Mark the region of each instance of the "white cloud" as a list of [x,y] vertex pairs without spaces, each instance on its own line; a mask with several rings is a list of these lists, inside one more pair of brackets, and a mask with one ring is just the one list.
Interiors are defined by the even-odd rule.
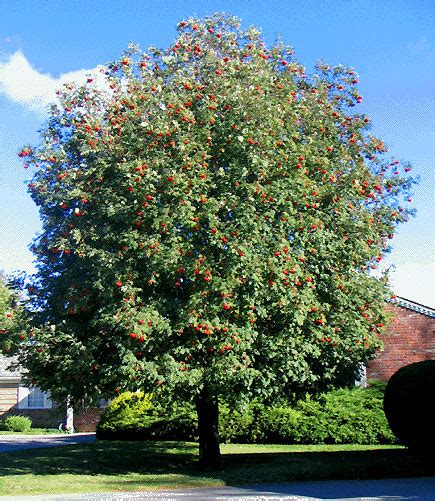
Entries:
[[0,92],[13,101],[19,103],[38,114],[45,114],[47,105],[56,101],[56,90],[62,87],[63,84],[73,81],[79,83],[83,83],[90,74],[101,77],[98,67],[90,70],[83,69],[62,74],[57,78],[53,78],[50,74],[46,74],[39,72],[33,68],[25,56],[21,51],[16,51],[7,61],[0,64]]
[[409,264],[397,265],[396,270],[391,273],[391,282],[394,293],[405,298],[422,304],[430,307],[435,308],[435,263],[417,264]]

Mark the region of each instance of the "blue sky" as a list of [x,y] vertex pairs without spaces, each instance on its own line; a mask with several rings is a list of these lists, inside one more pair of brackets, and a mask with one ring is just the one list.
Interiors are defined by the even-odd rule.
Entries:
[[17,269],[32,270],[32,257],[27,247],[40,226],[38,212],[26,191],[24,180],[29,176],[16,155],[22,144],[38,142],[37,132],[45,120],[44,105],[54,99],[54,89],[66,80],[83,78],[88,71],[117,57],[131,40],[145,49],[150,45],[165,47],[175,38],[175,23],[192,15],[203,16],[220,10],[241,17],[245,26],[253,24],[262,29],[267,41],[272,43],[278,32],[285,43],[293,46],[299,59],[309,70],[318,59],[355,67],[360,76],[360,92],[364,98],[360,110],[368,114],[373,122],[373,132],[385,141],[396,158],[410,161],[421,183],[414,189],[412,206],[417,209],[417,216],[401,228],[393,241],[394,249],[386,261],[396,266],[392,281],[395,293],[435,308],[434,196],[435,176],[435,3],[431,0],[283,0],[194,1],[156,0],[104,0],[37,0],[0,0],[1,21],[0,26],[0,268],[8,272]]

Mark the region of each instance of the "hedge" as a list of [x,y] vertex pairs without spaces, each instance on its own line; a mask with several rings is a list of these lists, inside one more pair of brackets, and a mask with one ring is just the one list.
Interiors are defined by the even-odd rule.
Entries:
[[[389,427],[383,411],[383,394],[384,386],[376,384],[371,387],[364,389],[357,388],[336,390],[323,394],[316,398],[307,397],[293,404],[267,405],[257,401],[252,402],[245,408],[238,410],[230,409],[223,401],[220,406],[220,438],[222,443],[331,444],[391,444],[397,442]],[[97,436],[103,439],[180,440],[197,441],[197,421],[194,407],[188,404],[171,406],[154,395],[125,393],[121,395],[110,404],[103,414],[97,429]]]

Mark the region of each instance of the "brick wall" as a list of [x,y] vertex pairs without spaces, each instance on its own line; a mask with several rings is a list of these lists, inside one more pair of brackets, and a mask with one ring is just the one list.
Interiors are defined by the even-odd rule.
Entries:
[[378,354],[377,358],[370,362],[367,368],[367,378],[386,381],[401,367],[416,362],[426,360],[435,360],[435,318],[411,310],[401,306],[389,304],[387,307],[392,314],[392,321],[386,333],[383,337],[384,349]]
[[74,427],[76,431],[81,432],[92,432],[96,430],[96,426],[100,418],[101,412],[104,410],[100,408],[89,408],[74,412]]
[[37,428],[57,428],[62,420],[62,412],[58,409],[18,409],[16,406],[1,414],[0,415],[0,420],[3,420],[7,417],[11,415],[17,415],[30,417],[32,421],[32,427]]

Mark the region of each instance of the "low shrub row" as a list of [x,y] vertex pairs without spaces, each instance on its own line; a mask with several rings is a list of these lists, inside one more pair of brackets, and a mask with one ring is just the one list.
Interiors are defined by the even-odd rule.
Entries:
[[[257,401],[251,403],[242,410],[231,410],[225,403],[221,403],[219,424],[221,441],[225,443],[337,444],[353,443],[358,444],[388,444],[395,443],[395,438],[390,430],[383,411],[383,394],[384,386],[377,384],[365,389],[356,388],[335,390],[315,398],[308,397],[293,404],[265,405]],[[197,440],[197,420],[194,407],[190,405],[171,405],[154,396],[141,393],[127,393],[121,395],[110,404],[103,414],[97,429],[97,436],[102,439],[177,440]]]

